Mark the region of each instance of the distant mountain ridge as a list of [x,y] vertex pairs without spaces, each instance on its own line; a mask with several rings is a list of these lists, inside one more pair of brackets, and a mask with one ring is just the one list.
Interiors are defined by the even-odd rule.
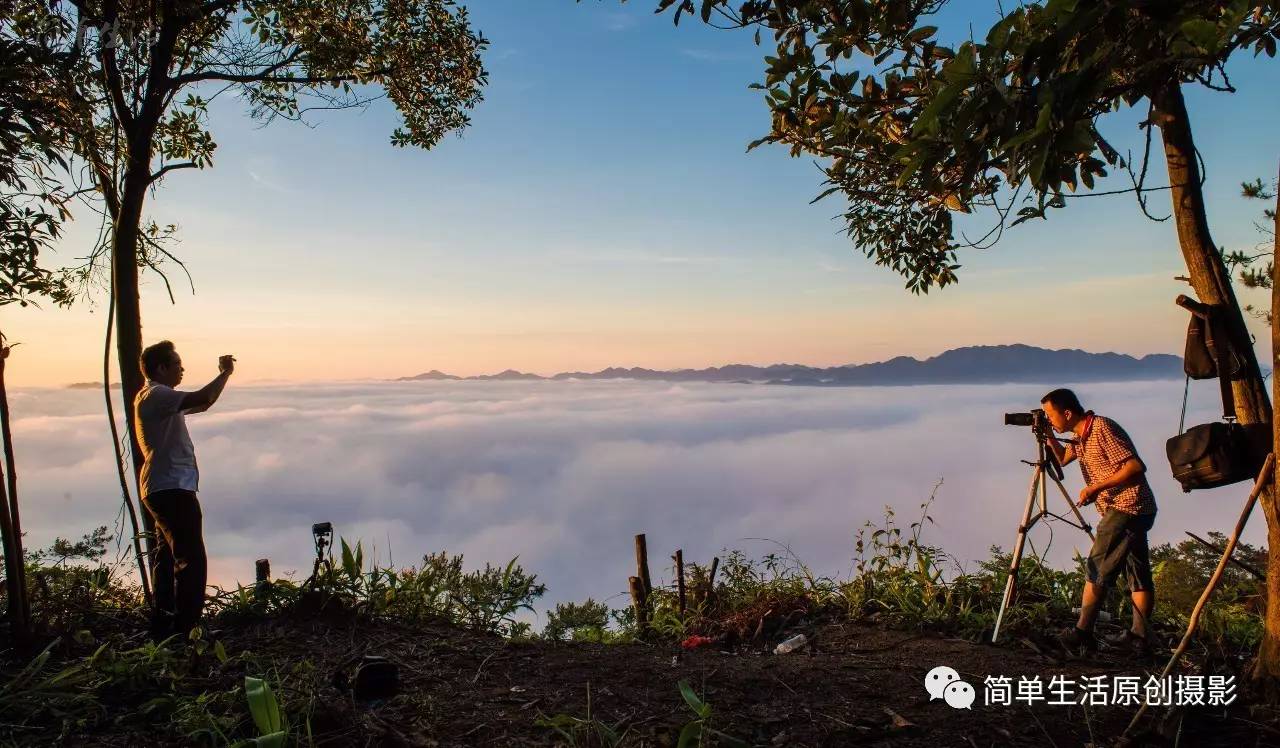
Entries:
[[874,363],[829,367],[815,367],[793,364],[762,366],[735,364],[717,367],[663,371],[637,367],[629,368],[611,367],[595,372],[564,372],[548,377],[509,369],[498,374],[460,377],[435,370],[393,381],[474,380],[498,381],[631,379],[659,381],[745,383],[803,386],[840,386],[1088,382],[1174,379],[1183,377],[1181,356],[1154,353],[1140,358],[1111,352],[1094,353],[1076,349],[1051,350],[1022,344],[1005,345],[962,347],[922,360],[905,356]]

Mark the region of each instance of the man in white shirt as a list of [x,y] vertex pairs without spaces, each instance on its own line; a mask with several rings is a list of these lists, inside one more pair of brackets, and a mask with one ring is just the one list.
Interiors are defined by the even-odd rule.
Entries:
[[207,562],[202,531],[202,514],[197,496],[199,477],[194,449],[185,421],[185,414],[203,412],[216,402],[234,369],[234,357],[225,354],[218,359],[219,376],[198,391],[184,392],[176,390],[185,370],[172,342],[163,340],[143,350],[140,363],[146,382],[135,399],[135,425],[143,460],[140,477],[140,491],[144,505],[155,520],[157,535],[151,566],[156,608],[151,635],[160,639],[176,633],[185,636],[199,621],[203,610],[207,573]]

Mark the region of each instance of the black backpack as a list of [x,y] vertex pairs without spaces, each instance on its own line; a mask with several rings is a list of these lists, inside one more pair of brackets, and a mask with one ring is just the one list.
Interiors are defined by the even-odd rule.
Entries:
[[[1184,432],[1180,423],[1180,434],[1166,441],[1166,452],[1174,478],[1179,482],[1184,492],[1217,487],[1255,478],[1260,467],[1246,429],[1235,421],[1231,382],[1245,370],[1245,360],[1233,346],[1222,322],[1218,308],[1210,306],[1204,315],[1194,314],[1189,326],[1184,359],[1184,371],[1189,379],[1218,378],[1223,406],[1223,421],[1194,426]],[[1184,390],[1183,415],[1185,419],[1186,395]]]
[[1188,327],[1183,363],[1186,376],[1190,379],[1200,380],[1213,378],[1217,378],[1217,368],[1212,351],[1209,346],[1206,320],[1201,316],[1193,314]]
[[1229,336],[1215,308],[1209,307],[1208,317],[1193,314],[1188,327],[1183,363],[1184,371],[1188,378],[1198,380],[1224,377],[1227,383],[1241,375],[1246,367],[1246,360],[1230,343]]

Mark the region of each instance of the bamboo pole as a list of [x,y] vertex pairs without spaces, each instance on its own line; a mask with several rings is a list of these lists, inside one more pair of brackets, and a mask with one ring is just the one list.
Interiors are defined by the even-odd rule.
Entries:
[[10,352],[10,346],[4,344],[4,336],[0,332],[0,437],[3,441],[4,468],[0,477],[0,498],[4,503],[3,512],[0,512],[0,521],[4,534],[4,550],[10,615],[12,619],[13,633],[16,639],[25,640],[30,631],[30,619],[26,586],[25,564],[18,504],[16,469],[10,425],[10,416],[4,379],[5,366]]
[[[1259,496],[1269,483],[1275,466],[1275,456],[1272,452],[1267,458],[1246,501],[1234,530],[1228,541],[1221,558],[1213,574],[1210,578],[1191,614],[1184,636],[1160,675],[1160,681],[1165,680],[1187,649],[1197,629],[1202,612],[1212,594],[1222,577],[1226,567]],[[1135,714],[1122,735],[1126,735],[1135,727],[1147,708],[1145,702]]]
[[686,590],[684,568],[682,549],[677,549],[673,558],[676,572],[680,620],[683,622],[686,616]]
[[652,591],[652,587],[647,554],[647,548],[646,537],[644,533],[635,535],[635,550],[637,569],[637,574],[642,583],[646,601]]
[[270,574],[270,563],[268,558],[255,560],[255,595],[261,596],[270,590],[271,586]]

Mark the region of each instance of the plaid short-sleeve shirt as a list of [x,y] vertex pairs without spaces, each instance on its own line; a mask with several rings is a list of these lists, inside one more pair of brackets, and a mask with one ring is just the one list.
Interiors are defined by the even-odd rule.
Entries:
[[[1131,458],[1139,458],[1131,439],[1123,429],[1111,419],[1091,414],[1092,422],[1077,444],[1072,447],[1074,455],[1079,462],[1086,485],[1092,485],[1109,477]],[[1096,496],[1096,507],[1102,515],[1112,508],[1131,515],[1144,515],[1154,513],[1156,508],[1154,495],[1144,474],[1134,483],[1127,486],[1104,489]]]

